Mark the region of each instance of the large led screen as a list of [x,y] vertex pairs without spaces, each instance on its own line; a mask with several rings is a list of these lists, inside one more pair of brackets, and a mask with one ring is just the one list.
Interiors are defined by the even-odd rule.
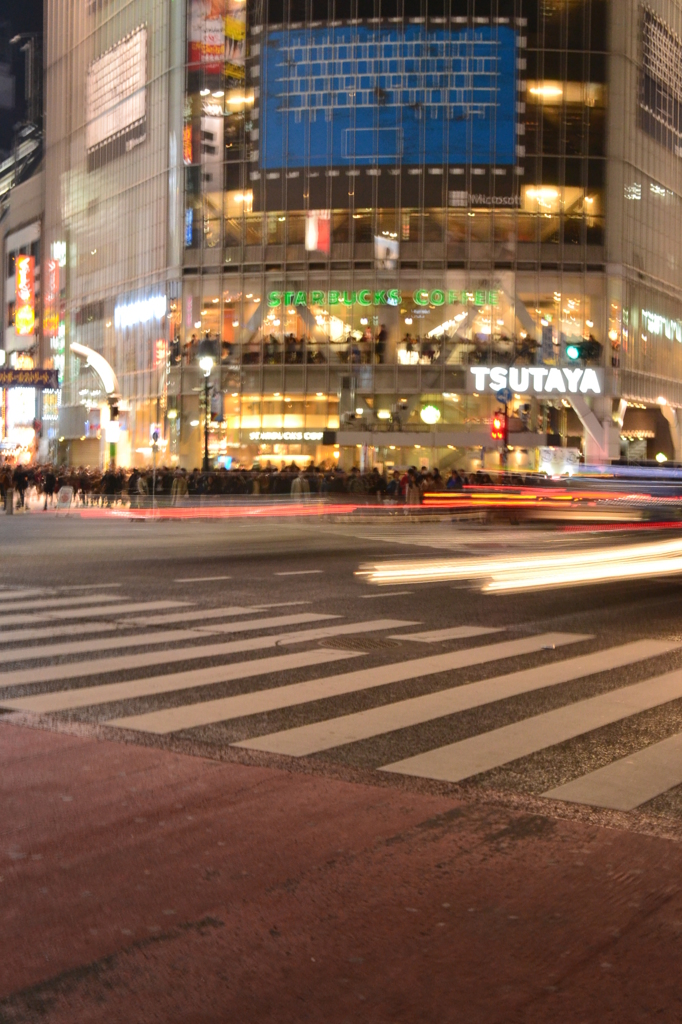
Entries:
[[500,26],[456,32],[429,30],[422,24],[402,27],[348,25],[269,32],[262,54],[262,128],[260,160],[264,169],[304,166],[409,165],[467,163],[510,165],[516,161],[516,34],[512,28]]
[[86,143],[89,171],[101,166],[142,142],[146,136],[146,27],[141,27],[92,62],[88,68],[86,87]]

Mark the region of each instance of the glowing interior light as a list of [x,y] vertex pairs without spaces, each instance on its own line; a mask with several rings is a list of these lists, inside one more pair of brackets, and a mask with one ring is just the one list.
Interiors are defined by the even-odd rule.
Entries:
[[541,85],[531,86],[529,92],[533,95],[545,98],[557,98],[563,96],[563,91],[561,87],[557,85],[543,84]]

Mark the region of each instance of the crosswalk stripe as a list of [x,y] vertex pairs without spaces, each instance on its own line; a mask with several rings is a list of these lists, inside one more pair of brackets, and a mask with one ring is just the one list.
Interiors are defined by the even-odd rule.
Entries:
[[[316,648],[307,651],[227,664],[196,672],[182,672],[131,681],[44,694],[0,702],[0,706],[8,709],[28,711],[35,713],[48,713],[170,693],[206,684],[219,683],[273,673],[279,673],[298,668],[350,659],[361,656],[355,652]],[[126,721],[122,719],[116,725]]]
[[456,782],[490,770],[549,747],[682,697],[682,669],[671,672],[588,699],[482,734],[384,766],[380,770],[413,776]]
[[122,587],[124,585],[120,583],[106,582],[108,583],[84,584],[64,586],[59,586],[56,588],[60,591],[72,591],[76,590],[80,591],[98,589],[109,589]]
[[392,683],[425,676],[534,652],[546,643],[563,644],[586,638],[568,634],[553,633],[493,645],[395,663],[336,676],[282,686],[271,689],[119,719],[111,724],[146,732],[161,734],[246,716],[382,686]]
[[[219,656],[234,651],[232,645],[221,643],[133,654],[44,666],[0,672],[0,689],[33,683],[42,683],[96,674],[102,674],[162,664]],[[287,620],[302,623],[318,622],[338,618],[330,614],[303,613],[303,615],[281,617]],[[273,645],[282,638],[281,633],[279,637],[264,637],[255,641],[256,647]],[[266,628],[262,623],[273,623],[273,619],[263,619],[260,623],[252,622],[249,628],[254,629]],[[247,624],[240,622],[236,629],[241,629]],[[11,652],[5,652],[8,660],[12,657]]]
[[191,602],[172,600],[158,600],[145,602],[137,602],[126,604],[110,604],[103,606],[84,607],[79,609],[53,610],[42,613],[27,613],[8,615],[4,616],[2,620],[3,628],[12,625],[26,625],[34,623],[43,623],[47,620],[61,621],[76,618],[88,618],[129,614],[148,611],[160,611],[164,609],[174,609],[186,606]]
[[120,594],[103,594],[53,598],[43,598],[27,601],[15,600],[10,604],[2,604],[6,595],[0,593],[0,615],[6,611],[28,611],[34,609],[47,609],[73,607],[84,605],[94,601],[114,603],[123,600]]
[[233,577],[226,575],[220,575],[216,576],[192,577],[176,578],[175,582],[180,583],[205,582],[222,581],[231,579]]
[[682,643],[644,640],[549,664],[448,689],[360,712],[265,735],[234,744],[243,747],[299,757],[402,729],[525,693],[617,668],[681,648]]
[[401,640],[413,640],[419,642],[430,643],[456,639],[465,639],[487,634],[504,631],[503,629],[487,627],[467,626],[457,626],[443,629],[397,635],[390,638]]
[[[0,674],[0,689],[35,683],[52,682],[96,674],[105,674],[109,672],[227,655],[313,641],[340,635],[363,633],[394,628],[402,623],[392,620],[375,620],[367,623],[354,623],[328,626],[210,645],[206,645],[103,659],[30,669]],[[227,666],[218,666],[210,670],[194,670],[172,675],[184,675],[196,681],[195,686],[205,682],[221,681],[220,672]],[[131,697],[143,691],[147,678],[129,681]],[[31,709],[30,701],[38,698],[16,698],[25,702],[22,706],[27,710]],[[17,703],[0,700],[0,707],[18,707]],[[73,693],[81,696],[86,692],[80,688]],[[210,673],[217,670],[219,676],[214,680]],[[334,617],[319,615],[319,619]],[[103,685],[91,689],[105,689]],[[86,706],[89,701],[84,701],[82,706]]]
[[194,611],[185,611],[177,613],[150,616],[134,621],[138,627],[146,627],[156,625],[165,625],[177,622],[187,623],[195,621],[244,615],[282,607],[292,607],[310,604],[310,601],[293,601],[272,603],[253,606],[227,606],[216,608],[199,609]]
[[[0,645],[8,644],[13,642],[52,638],[62,636],[76,636],[118,630],[122,629],[122,623],[99,622],[101,623],[84,623],[38,627],[34,627],[12,630],[3,630],[0,634]],[[8,652],[4,650],[1,652],[4,657]]]
[[35,597],[49,592],[44,589],[27,589],[25,590],[0,590],[0,601],[6,601],[10,600]]
[[[338,616],[322,616],[310,613],[297,614],[225,623],[215,623],[211,626],[197,627],[193,629],[161,631],[146,633],[121,635],[93,640],[78,641],[11,649],[3,652],[6,661],[13,662],[44,659],[50,657],[73,655],[137,646],[155,645],[202,638],[212,633],[244,632],[310,623],[325,618],[337,618]],[[4,678],[0,672],[0,681]]]
[[544,793],[545,797],[617,810],[629,811],[682,783],[682,734],[676,734],[597,770]]

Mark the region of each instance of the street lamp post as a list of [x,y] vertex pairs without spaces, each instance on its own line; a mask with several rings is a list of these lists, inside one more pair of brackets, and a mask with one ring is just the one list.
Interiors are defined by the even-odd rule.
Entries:
[[214,358],[212,352],[208,350],[208,346],[206,344],[203,353],[200,351],[199,364],[204,374],[204,441],[203,472],[208,472],[210,468],[208,444],[209,436],[210,402],[210,377],[214,363]]

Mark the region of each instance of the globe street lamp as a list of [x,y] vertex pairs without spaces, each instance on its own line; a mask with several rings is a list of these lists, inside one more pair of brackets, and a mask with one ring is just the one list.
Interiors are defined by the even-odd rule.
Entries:
[[199,365],[204,374],[204,441],[203,472],[208,472],[210,467],[208,446],[209,432],[210,404],[210,377],[214,364],[214,357],[211,343],[206,339],[200,344],[198,353],[199,357]]

